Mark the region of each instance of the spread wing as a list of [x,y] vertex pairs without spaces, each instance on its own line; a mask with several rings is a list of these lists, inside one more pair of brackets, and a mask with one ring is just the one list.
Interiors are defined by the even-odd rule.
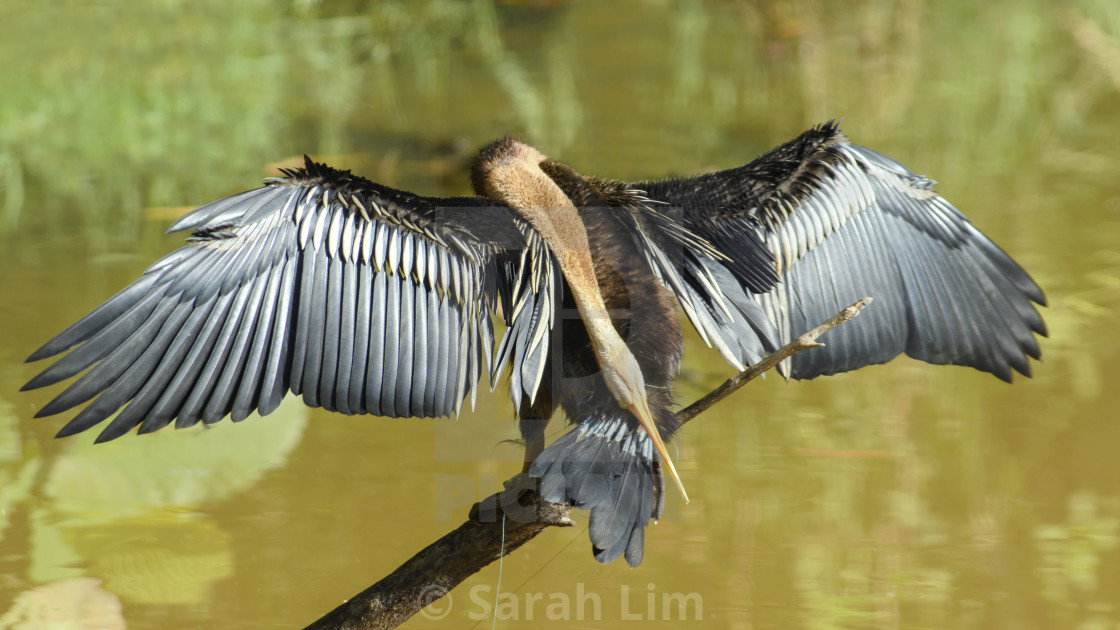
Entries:
[[502,363],[513,359],[515,371],[528,377],[518,386],[535,391],[546,353],[537,346],[548,341],[554,276],[552,259],[532,230],[508,208],[480,198],[431,199],[388,188],[307,160],[305,168],[288,172],[260,188],[203,206],[180,219],[168,231],[193,230],[187,244],[149,267],[142,277],[40,348],[29,362],[73,349],[23,387],[44,387],[86,372],[36,415],[56,414],[98,397],[62,429],[60,436],[84,431],[117,414],[97,438],[110,441],[138,426],[141,433],[155,431],[175,420],[177,427],[214,422],[229,414],[238,422],[255,410],[267,415],[288,391],[303,395],[305,403],[345,413],[427,417],[456,414],[494,352],[490,312],[500,301],[509,326]]
[[[757,302],[777,330],[777,341],[784,343],[864,296],[876,299],[860,317],[822,336],[825,347],[793,356],[791,373],[794,378],[811,378],[887,361],[901,353],[930,363],[968,365],[1010,381],[1012,370],[1030,376],[1028,357],[1041,357],[1035,334],[1046,335],[1046,328],[1034,304],[1045,305],[1044,293],[1021,267],[932,189],[934,184],[877,152],[849,143],[833,124],[820,126],[738,168],[687,179],[633,184],[650,198],[677,209],[679,224],[718,248],[727,260],[701,259],[692,268],[716,268],[724,279],[718,292],[705,292],[708,301]],[[776,274],[770,286],[747,273],[758,264],[760,251]],[[730,363],[743,362],[744,354],[723,351]]]

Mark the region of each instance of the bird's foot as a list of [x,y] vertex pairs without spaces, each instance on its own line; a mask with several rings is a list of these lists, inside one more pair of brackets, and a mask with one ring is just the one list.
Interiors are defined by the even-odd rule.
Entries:
[[575,525],[569,516],[570,506],[543,501],[537,491],[539,480],[530,476],[526,473],[520,473],[504,482],[504,490],[488,497],[473,506],[470,515],[470,520],[481,523],[497,522],[502,514],[519,523],[540,523],[545,525],[565,527]]

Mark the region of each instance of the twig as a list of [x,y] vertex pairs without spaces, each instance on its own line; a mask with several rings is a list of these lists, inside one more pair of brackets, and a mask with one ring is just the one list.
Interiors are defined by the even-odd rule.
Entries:
[[794,339],[756,364],[730,378],[717,388],[675,414],[682,426],[689,421],[747,383],[776,366],[789,357],[799,352],[825,345],[816,341],[820,336],[839,325],[856,317],[874,298],[865,297],[809,331]]
[[[499,558],[503,553],[507,555],[551,526],[571,526],[570,506],[543,502],[536,493],[534,480],[520,474],[507,482],[507,489],[473,506],[468,521],[422,550],[389,575],[310,625],[305,630],[367,630],[395,628],[426,607],[440,599],[465,579]],[[816,340],[824,333],[856,316],[873,299],[864,298],[727,381],[709,394],[676,414],[683,425],[734,391],[797,352],[823,346]],[[504,551],[501,540],[503,526],[505,530]]]

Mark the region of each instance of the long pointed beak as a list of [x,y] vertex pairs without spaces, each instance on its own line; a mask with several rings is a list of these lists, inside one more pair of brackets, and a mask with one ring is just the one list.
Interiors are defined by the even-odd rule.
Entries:
[[690,502],[687,493],[663,442],[648,405],[644,391],[640,391],[629,408],[639,420],[641,424],[652,440],[655,448],[662,461],[681,493],[685,502]]
[[663,441],[649,406],[644,379],[641,369],[635,358],[607,320],[603,318],[585,317],[584,321],[587,325],[598,354],[598,359],[605,383],[621,406],[630,410],[636,417],[651,439],[660,458],[687,503],[689,499],[686,491]]

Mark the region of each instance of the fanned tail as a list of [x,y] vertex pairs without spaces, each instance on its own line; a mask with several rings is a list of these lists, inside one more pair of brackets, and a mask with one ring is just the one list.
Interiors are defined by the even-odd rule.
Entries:
[[665,491],[664,478],[651,441],[644,431],[622,418],[587,420],[554,442],[535,459],[530,468],[529,476],[540,479],[539,491],[543,499],[556,503],[568,503],[574,507],[590,511],[589,533],[596,561],[607,564],[624,554],[629,566],[636,567],[643,561],[644,529],[650,520],[659,518],[663,512]]

